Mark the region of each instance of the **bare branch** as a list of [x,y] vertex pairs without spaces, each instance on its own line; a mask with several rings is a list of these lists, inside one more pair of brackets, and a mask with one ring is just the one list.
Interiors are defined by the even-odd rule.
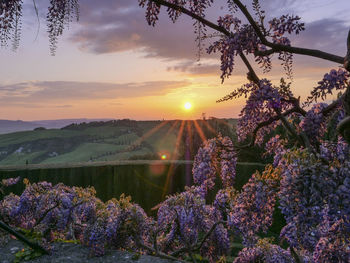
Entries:
[[168,259],[174,261],[184,262],[185,263],[186,261],[179,259],[163,253],[161,252],[156,253],[155,249],[154,249],[151,247],[146,245],[142,242],[138,241],[137,244],[139,246],[142,248],[147,250],[155,254],[155,256],[157,256],[161,258]]
[[283,51],[296,54],[305,55],[311,56],[323,59],[337,63],[342,64],[344,63],[344,58],[339,56],[318,50],[302,48],[277,44],[271,42],[267,40],[264,34],[263,34],[253,18],[250,14],[246,7],[242,4],[240,0],[234,0],[235,3],[239,8],[245,16],[250,24],[253,28],[263,44],[271,48],[274,52],[275,53]]

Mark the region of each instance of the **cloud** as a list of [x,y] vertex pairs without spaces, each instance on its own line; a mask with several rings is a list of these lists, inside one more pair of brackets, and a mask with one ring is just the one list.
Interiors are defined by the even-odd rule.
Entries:
[[173,66],[171,66],[167,67],[167,71],[174,71],[178,72],[185,73],[191,76],[219,76],[220,72],[220,65],[218,64],[208,64],[200,62],[196,62],[189,60],[186,61],[178,63]]
[[345,22],[341,20],[335,19],[322,19],[310,23],[306,23],[306,31],[302,32],[300,36],[294,37],[293,45],[303,46],[314,49],[319,49],[323,51],[330,52],[343,56],[345,55],[346,51],[346,43],[347,33],[349,29]]
[[3,105],[14,104],[24,104],[28,105],[35,104],[45,104],[54,103],[59,104],[54,107],[66,108],[73,106],[70,104],[66,104],[66,102],[71,102],[91,100],[96,100],[94,101],[109,99],[122,99],[134,97],[157,96],[162,96],[174,91],[190,85],[190,82],[185,80],[181,81],[156,81],[137,83],[116,84],[112,83],[86,82],[52,81],[44,81],[17,83],[18,84],[0,86],[0,103]]
[[83,50],[98,54],[120,52],[134,50],[143,51],[147,57],[156,57],[164,59],[196,59],[196,53],[195,36],[192,29],[187,27],[193,23],[189,18],[183,19],[175,24],[170,21],[163,12],[160,18],[160,21],[155,28],[148,26],[145,17],[145,9],[140,8],[135,1],[127,1],[123,0],[113,1],[90,1],[81,2],[82,10],[82,15],[79,29],[69,38]]
[[[163,59],[180,61],[180,65],[167,68],[171,71],[182,71],[192,75],[200,75],[219,74],[213,64],[200,67],[188,66],[188,61],[195,62],[197,49],[194,41],[195,37],[192,26],[193,21],[184,15],[174,25],[168,18],[164,7],[157,24],[154,28],[147,25],[145,18],[145,9],[140,8],[135,1],[124,0],[112,1],[100,1],[88,0],[81,3],[81,21],[79,27],[70,38],[75,43],[82,49],[88,52],[99,54],[129,51],[142,51],[146,57],[154,57]],[[306,24],[306,31],[300,35],[292,38],[293,45],[321,50],[342,55],[344,54],[347,31],[346,21],[333,18],[326,18]],[[263,8],[268,11],[267,15],[271,14],[279,16],[287,12],[295,14],[299,12],[304,12],[302,1],[288,0],[268,0],[262,2]],[[208,14],[209,19],[215,22],[218,16],[224,12],[216,6]],[[314,1],[308,5],[317,8],[323,8],[327,3]],[[309,67],[308,57],[297,59],[302,67]],[[203,57],[208,58],[209,54]],[[310,60],[313,64],[315,60]],[[327,66],[332,65],[328,62]]]

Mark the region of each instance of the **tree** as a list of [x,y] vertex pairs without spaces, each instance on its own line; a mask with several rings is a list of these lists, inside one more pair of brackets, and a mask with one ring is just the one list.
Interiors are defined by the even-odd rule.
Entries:
[[[147,218],[140,208],[123,198],[119,201],[113,200],[104,205],[92,198],[84,209],[93,212],[93,219],[86,221],[84,215],[69,203],[69,211],[86,223],[83,236],[98,255],[103,249],[105,244],[116,247],[139,249],[163,257],[173,259],[178,256],[183,259],[186,254],[195,262],[195,252],[214,261],[228,253],[232,241],[242,240],[242,249],[233,262],[350,262],[350,152],[349,144],[350,136],[350,32],[347,39],[347,54],[343,57],[321,51],[293,46],[287,35],[293,33],[298,34],[305,26],[298,16],[286,15],[265,22],[265,13],[261,8],[258,0],[252,0],[253,16],[241,0],[227,0],[227,13],[214,23],[206,19],[205,11],[215,0],[139,0],[140,6],[146,8],[146,20],[152,27],[156,24],[161,7],[166,7],[170,19],[176,21],[182,13],[193,18],[199,51],[203,50],[203,39],[209,36],[217,38],[207,49],[208,53],[220,52],[222,82],[232,74],[235,58],[239,57],[248,69],[247,78],[249,82],[226,96],[221,101],[246,96],[248,101],[242,110],[238,126],[238,136],[241,141],[251,138],[247,145],[234,145],[226,136],[207,141],[199,150],[195,158],[193,170],[194,185],[183,192],[169,197],[159,205],[157,222]],[[252,55],[259,66],[267,73],[272,67],[272,56],[277,53],[288,78],[292,79],[292,65],[293,53],[323,59],[337,63],[344,67],[327,73],[303,104],[293,93],[288,82],[282,79],[279,86],[274,86],[268,79],[258,77],[246,55]],[[278,127],[282,127],[286,132],[273,137],[265,144],[266,152],[274,157],[272,164],[267,165],[263,173],[255,172],[240,191],[232,187],[236,174],[236,149],[256,144],[264,144],[267,136]],[[65,23],[71,21],[71,15],[77,7],[77,1],[51,0],[48,16],[50,39],[54,52],[58,36],[62,34]],[[17,19],[21,14],[21,1],[2,1],[1,35],[5,42],[12,37],[8,33],[17,32]],[[274,214],[279,208],[286,222],[274,237],[278,242],[264,236],[273,224]],[[207,203],[206,198],[209,192],[213,190],[218,174],[223,188],[217,194],[213,203]],[[331,104],[317,103],[318,99],[324,100],[330,93],[339,91],[343,93]],[[2,205],[5,215],[10,209],[5,205],[18,203],[19,198],[9,196]],[[63,219],[59,209],[57,213],[49,213],[57,221]],[[239,11],[245,18],[245,24],[233,15]],[[71,194],[76,195],[74,190],[63,188]],[[34,190],[38,187],[28,187],[26,193]],[[217,31],[207,35],[207,28]],[[19,205],[16,214],[24,213]],[[42,192],[42,198],[49,198]],[[75,225],[73,218],[69,223]],[[68,210],[62,205],[62,211]],[[41,212],[46,218],[47,212]]]

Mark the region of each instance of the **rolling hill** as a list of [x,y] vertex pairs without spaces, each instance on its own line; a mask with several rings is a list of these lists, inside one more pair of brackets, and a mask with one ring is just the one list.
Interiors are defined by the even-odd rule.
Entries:
[[0,134],[13,133],[13,132],[24,131],[32,130],[39,127],[43,127],[47,129],[58,129],[66,126],[73,123],[83,123],[83,122],[87,123],[97,121],[107,121],[111,119],[93,119],[81,118],[79,119],[68,119],[48,120],[26,121],[19,120],[13,121],[15,120],[0,120]]
[[[164,158],[169,159],[184,159],[185,143],[193,156],[203,141],[203,136],[210,138],[219,132],[225,135],[232,135],[235,123],[235,119],[219,119],[188,121],[175,120],[171,121],[137,121],[125,119],[126,120],[96,121],[71,124],[60,129],[49,129],[41,128],[29,131],[22,131],[0,135],[0,166],[7,165],[42,164],[113,161],[117,160],[156,159]],[[185,141],[191,133],[191,144]],[[31,130],[33,126],[28,126]]]

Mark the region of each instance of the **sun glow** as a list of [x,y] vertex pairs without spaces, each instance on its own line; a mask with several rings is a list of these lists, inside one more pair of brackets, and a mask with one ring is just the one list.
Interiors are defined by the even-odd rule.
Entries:
[[186,102],[184,105],[185,110],[190,110],[192,108],[192,104],[190,102]]

